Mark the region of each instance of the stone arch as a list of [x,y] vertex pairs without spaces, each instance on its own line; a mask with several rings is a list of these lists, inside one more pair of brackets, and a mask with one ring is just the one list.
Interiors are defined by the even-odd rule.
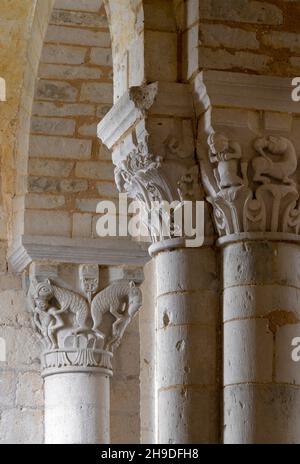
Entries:
[[[54,0],[38,0],[9,6],[21,20],[15,24],[16,31],[9,41],[10,46],[6,48],[7,54],[4,58],[4,64],[9,63],[6,68],[7,76],[6,82],[7,100],[9,104],[4,106],[3,122],[2,126],[4,135],[1,143],[2,153],[6,155],[2,157],[2,177],[3,215],[1,215],[1,239],[8,240],[11,249],[15,246],[18,239],[23,232],[24,196],[26,185],[29,139],[31,112],[38,67],[44,36],[47,28]],[[11,119],[13,123],[12,131],[5,131],[5,125]],[[10,139],[5,139],[5,133],[10,134]]]
[[[109,154],[96,138],[96,125],[110,108],[113,102],[112,93],[112,75],[110,37],[105,11],[102,0],[87,2],[83,0],[55,0],[49,21],[36,69],[35,90],[32,94],[32,109],[30,117],[26,119],[26,134],[30,130],[28,141],[21,151],[22,162],[18,163],[18,195],[14,202],[14,238],[18,240],[21,235],[77,237],[91,238],[95,236],[96,206],[101,197],[111,198],[116,195],[113,179],[113,169]],[[31,103],[28,96],[28,108]]]

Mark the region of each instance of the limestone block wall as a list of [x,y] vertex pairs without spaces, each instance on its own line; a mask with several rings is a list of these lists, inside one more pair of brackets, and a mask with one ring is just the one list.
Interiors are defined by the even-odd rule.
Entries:
[[30,143],[29,147],[28,190],[25,201],[26,212],[25,217],[24,233],[32,235],[50,235],[70,237],[95,237],[96,207],[100,198],[113,198],[117,195],[113,180],[113,168],[109,154],[96,138],[96,125],[112,104],[112,62],[108,24],[103,4],[100,0],[92,3],[84,2],[59,1],[55,4],[46,35],[41,57],[32,113]]
[[0,336],[5,340],[6,350],[6,360],[0,364],[0,444],[9,443],[43,443],[43,398],[42,379],[40,373],[39,353],[28,314],[25,309],[24,302],[24,293],[22,289],[22,278],[7,271],[4,257],[6,249],[1,248],[0,291]]
[[191,80],[200,69],[214,69],[255,74],[290,76],[299,74],[300,59],[299,34],[300,8],[299,2],[291,0],[261,0],[257,1],[247,0],[229,0],[225,2],[221,0],[174,0],[174,4],[180,45],[182,53],[182,79]]
[[25,163],[22,163],[22,154],[24,155],[28,141],[28,126],[35,76],[35,67],[37,67],[44,31],[53,2],[46,0],[42,2],[34,0],[14,1],[1,1],[0,74],[6,81],[7,95],[7,102],[1,103],[0,120],[1,182],[0,233],[1,237],[0,254],[0,336],[5,340],[6,350],[6,360],[0,362],[0,443],[43,443],[43,409],[42,382],[39,372],[38,356],[28,315],[25,310],[25,303],[21,277],[12,273],[8,266],[6,258],[7,246],[7,239],[11,237],[12,209],[12,200],[22,183]]
[[[1,149],[4,154],[1,168],[3,201],[7,217],[3,216],[1,255],[0,286],[1,297],[0,316],[0,336],[5,339],[7,347],[7,360],[0,363],[0,443],[42,443],[44,438],[43,421],[43,394],[40,374],[39,353],[25,306],[25,293],[24,276],[12,274],[6,260],[6,239],[18,239],[22,234],[55,235],[70,237],[95,237],[96,203],[102,199],[115,198],[117,193],[113,180],[113,168],[109,155],[96,139],[96,125],[112,105],[112,61],[108,25],[102,0],[57,0],[53,10],[53,0],[23,1],[22,6],[1,4],[1,17],[7,6],[7,34],[3,43],[3,73],[8,85],[8,104],[1,106]],[[115,374],[111,390],[111,442],[139,442],[139,322],[135,320],[115,358]],[[118,275],[118,271],[107,269],[107,275]]]

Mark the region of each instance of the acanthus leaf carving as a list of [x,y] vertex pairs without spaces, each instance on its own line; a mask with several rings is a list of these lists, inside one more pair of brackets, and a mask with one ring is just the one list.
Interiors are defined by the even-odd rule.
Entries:
[[[199,183],[199,166],[192,160],[186,160],[186,155],[183,148],[178,139],[173,136],[168,136],[164,142],[165,152],[164,157],[152,155],[148,150],[147,135],[144,140],[139,142],[115,168],[115,183],[120,193],[127,193],[130,198],[140,201],[145,214],[142,217],[144,224],[148,229],[153,242],[173,237],[175,232],[174,225],[174,210],[169,210],[164,215],[164,206],[165,202],[169,204],[178,203],[177,208],[182,208],[185,201],[195,201],[200,199],[201,195],[201,191]],[[152,213],[157,218],[159,226],[156,221],[151,222],[149,219]],[[171,161],[170,168],[168,162]]]

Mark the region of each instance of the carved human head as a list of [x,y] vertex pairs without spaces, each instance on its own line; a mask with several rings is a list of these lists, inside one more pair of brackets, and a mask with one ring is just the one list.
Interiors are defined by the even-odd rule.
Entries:
[[82,290],[87,293],[94,293],[97,291],[99,284],[99,270],[98,265],[84,265],[80,266],[80,278]]

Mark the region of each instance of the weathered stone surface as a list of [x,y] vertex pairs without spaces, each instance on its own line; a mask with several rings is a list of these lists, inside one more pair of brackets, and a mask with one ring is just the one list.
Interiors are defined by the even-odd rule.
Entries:
[[86,11],[98,12],[101,7],[103,4],[103,0],[56,0],[55,6],[58,10],[58,8],[65,10]]
[[15,399],[16,378],[15,373],[13,370],[7,369],[1,369],[0,373],[1,377],[0,388],[0,409],[5,406],[6,407],[10,407],[14,405]]
[[43,63],[70,64],[75,65],[79,65],[84,63],[87,52],[87,48],[80,47],[66,46],[50,44],[44,44],[41,59],[42,64]]
[[75,213],[73,216],[72,233],[72,237],[76,237],[89,238],[91,237],[92,229],[92,215],[90,214],[84,214]]
[[99,195],[102,197],[117,197],[118,195],[117,189],[114,183],[106,182],[98,182],[96,185],[97,190]]
[[245,0],[232,0],[228,3],[225,4],[223,0],[202,0],[200,3],[200,19],[216,19],[243,22],[280,25],[283,21],[283,15],[281,10],[276,6],[266,2],[262,2]]
[[76,163],[75,173],[77,177],[82,178],[94,179],[113,180],[113,167],[111,163],[103,162],[99,161],[97,162],[80,162]]
[[64,177],[68,177],[71,172],[73,168],[74,164],[73,162],[64,161],[60,161],[41,159],[31,158],[29,161],[29,174],[35,176]]
[[245,31],[241,29],[215,24],[200,24],[200,39],[203,45],[211,47],[225,47],[237,49],[258,49],[260,45],[255,32],[251,32]]
[[0,443],[5,444],[43,444],[43,412],[40,410],[35,410],[21,407],[23,408],[9,409],[2,411],[0,421]]
[[264,242],[252,242],[240,243],[224,249],[224,271],[226,268],[226,273],[224,273],[224,284],[225,288],[233,285],[264,284],[268,284],[290,285],[299,288],[299,261],[297,258],[299,254],[299,246],[291,244],[282,244],[279,242]]
[[[158,283],[158,294],[160,295],[173,292],[179,292],[183,290],[187,291],[204,289],[213,291],[217,289],[218,284],[216,264],[214,258],[214,254],[212,250],[208,248],[204,248],[195,253],[193,249],[189,249],[185,252],[181,250],[168,252],[160,254],[157,258],[158,267],[161,269],[159,282]],[[201,275],[196,274],[195,270],[200,259],[203,264]],[[180,261],[180,266],[176,265]]]
[[111,84],[102,82],[104,83],[87,83],[83,84],[82,89],[81,87],[80,101],[88,102],[101,103],[105,104],[106,103],[111,103],[112,97],[113,88]]
[[50,25],[47,30],[46,41],[54,43],[59,42],[65,44],[79,45],[88,46],[93,46],[110,47],[110,36],[109,32],[98,32],[85,29],[71,29],[67,27],[61,26]]
[[224,290],[223,299],[224,312],[223,315],[224,322],[235,319],[240,318],[268,317],[271,312],[284,310],[289,313],[293,313],[295,317],[300,319],[299,301],[300,297],[300,290],[296,288],[275,284],[267,285],[255,285],[233,286]]
[[88,182],[84,180],[73,180],[65,179],[63,180],[47,178],[48,177],[38,177],[30,176],[28,187],[30,192],[39,193],[56,193],[60,192],[71,193],[76,193],[86,191],[88,187]]
[[299,387],[277,384],[267,384],[265,385],[236,385],[226,387],[224,391],[224,398],[226,406],[224,410],[224,439],[225,443],[240,443],[273,444],[286,443],[298,443],[299,437],[300,391]]
[[16,403],[18,406],[35,408],[43,406],[43,380],[39,372],[29,372],[20,373],[18,377],[16,395]]
[[273,349],[273,335],[266,320],[238,320],[229,322],[224,325],[224,384],[227,385],[238,383],[261,382],[259,383],[272,382]]
[[67,83],[63,82],[47,80],[40,80],[37,87],[36,91],[36,95],[38,99],[45,100],[52,100],[69,102],[76,101],[78,93],[78,90],[73,86]]
[[[158,395],[158,408],[160,412],[158,425],[159,433],[158,439],[160,443],[166,443],[170,444],[181,443],[216,443],[218,439],[217,430],[217,424],[218,418],[215,406],[218,394],[211,390],[204,387],[203,389],[194,389],[191,387],[187,386],[172,389],[168,391],[161,391]],[[199,421],[201,417],[201,421],[206,423],[207,427],[199,427]],[[181,416],[180,422],[176,419]]]
[[52,13],[51,20],[51,24],[69,26],[77,26],[97,28],[107,28],[108,24],[106,16],[102,14],[102,16],[87,12],[67,11],[60,10],[55,8]]
[[51,137],[39,135],[32,135],[30,141],[30,152],[32,157],[50,158],[73,159],[71,158],[80,159],[89,159],[91,154],[91,148],[92,144],[90,140],[79,139],[62,137]]
[[26,215],[25,222],[25,231],[28,235],[67,236],[71,236],[71,219],[69,213],[65,212],[39,211],[35,211],[29,210]]
[[287,49],[293,52],[300,53],[300,38],[298,33],[293,33],[285,31],[281,32],[274,31],[272,32],[266,33],[262,35],[262,43],[269,47],[273,47],[277,49]]
[[111,66],[112,64],[112,59],[111,50],[98,47],[93,47],[91,50],[91,54],[90,59],[91,63],[98,65],[105,66]]
[[94,115],[96,110],[94,105],[88,104],[79,103],[69,104],[65,103],[61,105],[56,104],[48,102],[40,102],[36,101],[33,106],[33,115],[42,116],[57,116],[61,117],[68,116]]
[[62,135],[73,135],[75,131],[75,121],[70,119],[48,118],[43,118],[33,117],[31,121],[31,129],[33,133],[41,134]]
[[260,54],[256,54],[248,52],[240,52],[230,53],[225,50],[211,49],[203,47],[199,47],[199,60],[200,66],[204,68],[217,69],[232,69],[236,68],[241,69],[248,69],[256,71],[263,71],[267,69],[268,65],[272,63],[272,58],[266,55]]
[[101,70],[92,67],[82,66],[68,66],[60,64],[59,65],[53,64],[41,64],[39,72],[41,78],[52,79],[75,80],[90,80],[97,80],[101,78],[102,74]]
[[30,209],[56,209],[61,207],[65,204],[65,200],[64,196],[60,195],[61,196],[55,195],[44,195],[42,196],[38,194],[28,194],[26,197],[26,207]]

